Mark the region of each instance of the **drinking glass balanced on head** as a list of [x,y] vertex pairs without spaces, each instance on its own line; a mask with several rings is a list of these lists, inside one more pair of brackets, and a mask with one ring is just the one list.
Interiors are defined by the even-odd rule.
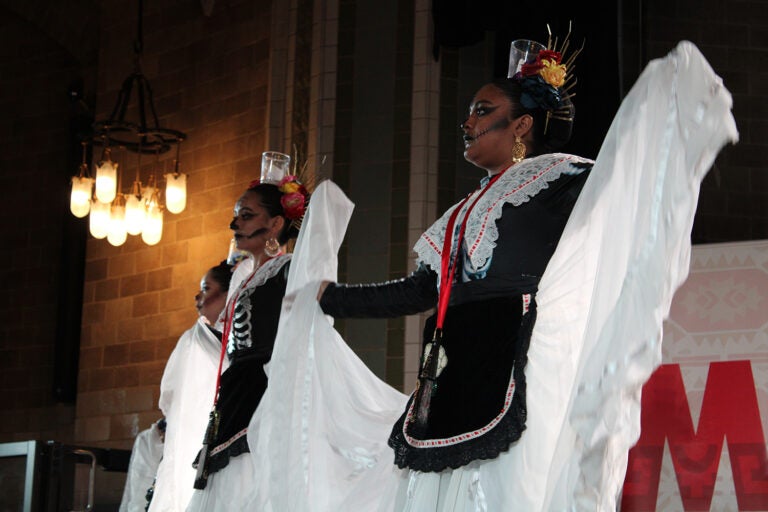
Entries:
[[[193,496],[189,510],[242,510],[242,499],[254,474],[251,458],[241,455],[248,452],[247,427],[267,387],[267,377],[263,366],[270,361],[286,286],[291,255],[285,253],[285,243],[297,236],[309,197],[308,191],[289,170],[290,158],[286,154],[265,153],[261,179],[251,183],[236,202],[230,227],[237,249],[250,255],[237,265],[246,272],[235,269],[229,296],[224,312],[222,340],[223,345],[214,405],[203,447],[195,461],[198,471],[195,487],[201,490]],[[229,361],[228,369],[220,372],[225,354]],[[282,165],[276,165],[276,158],[282,158]]]
[[[530,41],[519,41],[521,62],[516,58],[517,48],[513,45],[510,77],[483,85],[471,100],[468,116],[461,126],[465,159],[487,173],[476,190],[449,210],[417,241],[418,269],[406,278],[381,284],[349,285],[330,283],[319,292],[322,311],[335,317],[394,317],[436,309],[424,328],[423,353],[418,384],[389,439],[398,466],[424,473],[440,473],[440,489],[465,477],[467,466],[498,457],[523,435],[526,419],[525,357],[536,316],[536,287],[553,253],[593,162],[573,155],[553,152],[570,140],[575,110],[566,88],[572,79],[567,70],[576,53],[566,61],[561,52]],[[414,497],[403,491],[397,500],[413,505]]]

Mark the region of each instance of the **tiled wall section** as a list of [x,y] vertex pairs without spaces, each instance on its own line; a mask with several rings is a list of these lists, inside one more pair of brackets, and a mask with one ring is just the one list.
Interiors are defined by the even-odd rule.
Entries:
[[[344,191],[349,191],[351,176],[351,145],[353,129],[353,119],[354,107],[353,88],[356,64],[354,56],[355,50],[355,23],[357,7],[357,0],[339,0],[337,50],[336,64],[338,72],[336,76],[335,97],[333,149],[334,158],[331,173],[334,182]],[[348,263],[349,246],[346,237],[340,248],[338,256],[338,281],[343,282],[349,282]],[[338,332],[346,339],[346,321],[342,319],[336,321],[334,325]]]
[[310,101],[312,43],[312,17],[308,14],[313,12],[313,0],[297,0],[296,32],[293,39],[295,43],[294,52],[293,96],[291,118],[291,153],[296,155],[298,160],[306,161],[308,153],[308,129]]
[[[346,234],[346,258],[341,258],[343,278],[351,282],[383,281],[389,278],[391,209],[392,170],[394,137],[397,31],[397,3],[357,0],[353,2],[340,1],[339,66],[335,164],[334,179],[339,175],[338,184],[355,204],[355,209]],[[350,320],[344,322],[345,339],[372,370],[382,377],[386,374],[386,320]]]
[[[412,3],[414,18],[412,37],[412,69],[413,79],[410,122],[410,165],[407,230],[407,253],[403,254],[409,272],[415,269],[415,255],[411,250],[425,228],[433,222],[437,216],[438,148],[441,115],[440,106],[440,71],[443,64],[433,58],[433,28],[431,24],[431,3],[424,0],[417,0]],[[404,352],[402,384],[406,392],[412,390],[416,381],[421,352],[423,324],[429,312],[406,317],[403,324]]]
[[[712,0],[697,2],[689,0],[653,0],[646,2],[627,2],[623,11],[627,23],[625,57],[628,71],[637,70],[637,60],[643,63],[666,54],[680,39],[688,39],[697,45],[733,95],[734,105],[733,110],[740,136],[739,144],[726,146],[719,156],[713,169],[704,180],[693,228],[693,243],[704,243],[768,239],[768,173],[765,167],[765,155],[768,150],[768,107],[764,99],[768,84],[765,73],[753,71],[763,68],[768,59],[768,11],[764,1]],[[634,75],[628,74],[629,86]]]
[[[411,246],[409,238],[409,215],[411,166],[412,106],[414,47],[414,0],[398,0],[397,7],[396,49],[394,103],[392,180],[390,189],[391,219],[390,227],[389,278],[399,278],[407,274],[412,268]],[[401,317],[387,320],[385,381],[401,390],[408,383],[404,383],[405,345],[405,318]]]
[[339,20],[339,0],[315,0],[313,9],[314,13],[312,32],[311,92],[308,128],[309,132],[308,151],[308,160],[320,176],[328,177],[332,172],[331,167],[334,160],[334,144],[337,72]]

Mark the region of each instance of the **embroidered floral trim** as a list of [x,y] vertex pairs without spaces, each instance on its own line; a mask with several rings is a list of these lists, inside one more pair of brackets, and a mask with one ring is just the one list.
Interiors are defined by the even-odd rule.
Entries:
[[221,452],[226,449],[235,442],[239,439],[247,434],[247,427],[246,427],[233,436],[225,442],[216,446],[216,447],[211,450],[210,455],[213,456]]
[[425,448],[449,446],[475,439],[485,434],[496,426],[502,419],[506,415],[514,397],[515,391],[514,366],[513,370],[510,374],[510,378],[505,397],[504,405],[500,413],[490,422],[479,429],[448,438],[436,439],[426,439],[422,440],[414,438],[408,434],[407,429],[413,419],[414,413],[414,400],[411,401],[402,430],[405,440],[412,446],[418,448]]
[[[527,159],[508,170],[496,181],[474,207],[467,222],[464,243],[464,247],[473,271],[481,269],[492,256],[499,235],[496,221],[501,217],[503,208],[507,204],[519,206],[527,202],[563,174],[578,174],[584,170],[583,165],[593,161],[573,155],[558,153],[553,153]],[[448,220],[457,204],[445,212],[443,216],[424,232],[413,248],[419,262],[427,265],[440,276],[441,256],[444,236]],[[463,218],[461,211],[457,223]],[[480,193],[476,190],[473,195]]]
[[209,474],[215,473],[221,470],[229,464],[231,458],[237,457],[250,451],[247,442],[247,429],[242,430],[225,443],[216,447],[209,456],[208,469]]

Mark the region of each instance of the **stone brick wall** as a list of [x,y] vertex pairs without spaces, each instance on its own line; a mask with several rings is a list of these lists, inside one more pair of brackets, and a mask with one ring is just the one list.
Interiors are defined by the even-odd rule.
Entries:
[[[52,390],[58,284],[64,271],[57,268],[63,237],[60,222],[73,219],[68,210],[69,177],[77,172],[78,152],[73,166],[69,160],[67,83],[89,71],[36,25],[19,16],[3,17],[0,34],[3,56],[0,83],[2,104],[12,112],[0,120],[3,212],[2,283],[0,358],[1,378],[0,441],[42,438],[95,446],[130,447],[136,434],[161,416],[157,406],[160,380],[165,363],[179,336],[195,322],[194,296],[205,271],[226,257],[230,235],[228,225],[235,200],[259,171],[261,152],[265,150],[265,125],[270,26],[268,1],[217,1],[209,18],[204,15],[199,1],[145,1],[142,70],[151,83],[160,124],[185,132],[188,136],[181,148],[182,171],[189,175],[187,209],[178,216],[166,212],[163,240],[151,248],[132,235],[121,248],[88,236],[85,252],[82,321],[76,407],[55,402]],[[137,3],[109,0],[100,4],[98,71],[85,84],[98,120],[110,114],[123,79],[133,71],[133,43],[136,36]],[[170,170],[173,154],[142,158],[141,179]],[[126,190],[136,173],[137,160],[130,155],[121,162]]]
[[[181,149],[182,171],[188,173],[188,207],[177,216],[166,212],[163,239],[156,246],[147,246],[136,236],[117,249],[103,240],[88,239],[75,434],[76,441],[90,445],[130,446],[135,435],[162,415],[156,406],[163,368],[180,335],[196,321],[193,299],[205,271],[226,257],[230,235],[228,227],[234,202],[250,181],[258,177],[260,157],[265,148],[265,122],[269,44],[269,2],[235,1],[215,4],[211,17],[204,16],[198,1],[145,3],[143,68],[152,85],[161,125],[184,131],[188,136]],[[114,1],[103,8],[97,110],[102,116],[110,112],[123,76],[130,70],[132,42],[136,18],[131,6]],[[153,159],[142,159],[142,180],[152,171]],[[169,168],[173,155],[162,156],[154,168]],[[135,174],[129,167],[126,177]]]

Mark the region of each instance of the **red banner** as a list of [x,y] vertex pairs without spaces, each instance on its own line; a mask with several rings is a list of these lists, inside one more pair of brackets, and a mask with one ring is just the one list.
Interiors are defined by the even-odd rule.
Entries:
[[684,511],[710,511],[723,444],[727,444],[738,509],[746,511],[768,510],[768,460],[750,361],[710,363],[698,425],[694,427],[679,364],[664,365],[658,369],[644,387],[642,399],[641,437],[630,453],[622,500],[622,512],[655,511],[656,507],[665,441],[668,445]]

